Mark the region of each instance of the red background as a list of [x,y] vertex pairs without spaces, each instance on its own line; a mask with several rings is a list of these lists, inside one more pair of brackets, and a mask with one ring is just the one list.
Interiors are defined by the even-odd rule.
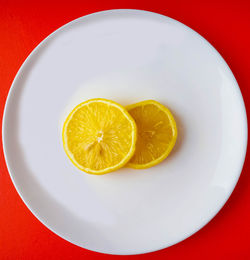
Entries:
[[[71,20],[90,13],[102,10],[120,8],[129,8],[142,9],[157,12],[173,18],[191,27],[207,39],[223,56],[231,68],[240,86],[245,101],[247,112],[250,108],[250,50],[250,1],[238,0],[230,1],[198,0],[182,1],[184,0],[146,1],[129,0],[125,1],[86,1],[64,0],[52,2],[39,0],[30,2],[26,1],[8,1],[0,0],[0,108],[1,120],[7,94],[16,73],[21,65],[35,46],[53,31]],[[10,179],[5,163],[1,147],[0,155],[0,259],[94,259],[123,258],[119,256],[113,256],[96,253],[80,248],[65,241],[50,231],[36,219],[20,199]],[[249,156],[247,156],[241,177],[231,197],[224,207],[214,219],[199,232],[179,244],[163,250],[143,255],[133,256],[129,258],[148,259],[158,258],[173,259],[250,259],[250,193]]]

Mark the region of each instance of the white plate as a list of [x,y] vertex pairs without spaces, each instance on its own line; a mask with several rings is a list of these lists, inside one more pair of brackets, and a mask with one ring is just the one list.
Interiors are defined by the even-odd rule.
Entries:
[[[43,224],[63,238],[81,247],[100,252],[116,254],[135,254],[153,251],[172,245],[190,236],[209,222],[222,207],[232,192],[240,175],[245,156],[247,140],[247,122],[244,104],[238,85],[230,69],[216,50],[201,36],[186,26],[172,19],[153,13],[135,10],[111,10],[82,17],[64,26],[45,39],[29,56],[19,71],[12,85],[6,104],[3,122],[3,142],[5,157],[11,177],[19,194],[32,212]],[[167,160],[155,167],[145,170],[124,169],[102,176],[94,176],[86,174],[74,167],[66,156],[62,148],[61,131],[62,123],[69,111],[78,103],[93,97],[101,97],[115,100],[125,105],[142,100],[153,99],[160,101],[171,109],[176,119],[179,132],[177,145]]]

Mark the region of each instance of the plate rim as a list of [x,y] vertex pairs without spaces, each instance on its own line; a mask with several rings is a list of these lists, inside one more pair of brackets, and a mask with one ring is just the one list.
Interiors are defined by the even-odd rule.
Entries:
[[[245,160],[247,150],[248,138],[248,123],[245,104],[243,96],[241,90],[235,77],[232,71],[221,54],[219,52],[214,46],[200,34],[193,29],[183,23],[168,16],[158,13],[146,10],[140,9],[106,9],[106,10],[94,12],[77,18],[63,25],[56,29],[47,36],[31,51],[22,64],[18,70],[12,82],[5,101],[3,114],[2,121],[2,141],[3,153],[8,172],[12,182],[18,194],[22,200],[25,205],[34,216],[47,228],[58,236],[69,242],[82,248],[91,251],[105,254],[114,255],[136,255],[149,253],[164,249],[179,243],[187,239],[207,225],[221,210],[224,206],[232,194],[236,186],[241,175]],[[182,25],[185,29],[190,31],[196,35],[205,42],[207,46],[211,48],[221,59],[221,60],[228,70],[232,75],[232,79],[237,90],[238,94],[241,99],[241,103],[244,128],[243,132],[242,139],[244,139],[243,150],[239,162],[241,166],[238,171],[238,174],[234,176],[234,180],[232,181],[232,185],[228,194],[225,198],[218,210],[213,213],[210,218],[207,218],[202,225],[198,226],[194,231],[188,234],[183,235],[182,239],[176,242],[168,243],[162,243],[165,245],[159,247],[152,250],[144,250],[140,252],[134,252],[118,253],[110,252],[113,250],[108,250],[102,251],[90,249],[82,246],[71,241],[59,232],[54,230],[54,228],[47,224],[45,220],[40,217],[38,213],[30,207],[14,180],[14,175],[11,173],[12,171],[8,160],[6,144],[6,130],[7,110],[10,109],[9,103],[15,89],[16,84],[15,84],[25,65],[31,58],[40,48],[44,43],[66,27],[83,20],[88,17],[106,13],[111,14],[109,13],[122,12],[139,13],[143,13],[151,15],[160,16],[163,18],[171,20],[176,23]]]

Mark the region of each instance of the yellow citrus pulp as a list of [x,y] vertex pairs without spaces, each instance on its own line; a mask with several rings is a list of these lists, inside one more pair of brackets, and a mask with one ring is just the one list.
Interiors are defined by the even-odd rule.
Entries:
[[170,111],[164,106],[158,102],[151,100],[145,101],[130,105],[126,107],[129,112],[136,122],[138,135],[137,138],[136,149],[134,155],[129,162],[127,166],[138,169],[142,169],[151,167],[159,163],[165,159],[169,154],[173,148],[175,144],[177,137],[177,132],[176,123]]
[[63,131],[62,135],[64,148],[66,153],[74,165],[78,167],[79,169],[91,174],[95,174],[99,175],[113,171],[118,169],[125,165],[130,160],[134,153],[137,136],[137,128],[133,118],[130,115],[124,107],[112,101],[103,99],[93,99],[82,103],[75,107],[72,112],[68,115],[63,127]]

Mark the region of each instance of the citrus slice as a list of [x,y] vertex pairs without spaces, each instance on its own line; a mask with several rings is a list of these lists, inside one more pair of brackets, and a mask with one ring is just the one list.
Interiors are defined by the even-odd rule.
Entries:
[[136,149],[134,155],[131,159],[127,166],[138,169],[148,168],[157,164],[164,160],[168,156],[175,144],[177,136],[177,132],[176,123],[173,116],[169,110],[164,106],[158,102],[151,100],[145,101],[130,105],[126,107],[129,112],[136,122],[138,135],[137,138]]
[[119,169],[123,166],[130,160],[134,153],[137,134],[137,130],[136,125],[133,119],[124,107],[112,101],[103,99],[93,99],[82,103],[75,107],[71,113],[68,116],[64,124],[62,133],[64,149],[69,158],[76,167],[88,173],[100,175],[106,173]]

